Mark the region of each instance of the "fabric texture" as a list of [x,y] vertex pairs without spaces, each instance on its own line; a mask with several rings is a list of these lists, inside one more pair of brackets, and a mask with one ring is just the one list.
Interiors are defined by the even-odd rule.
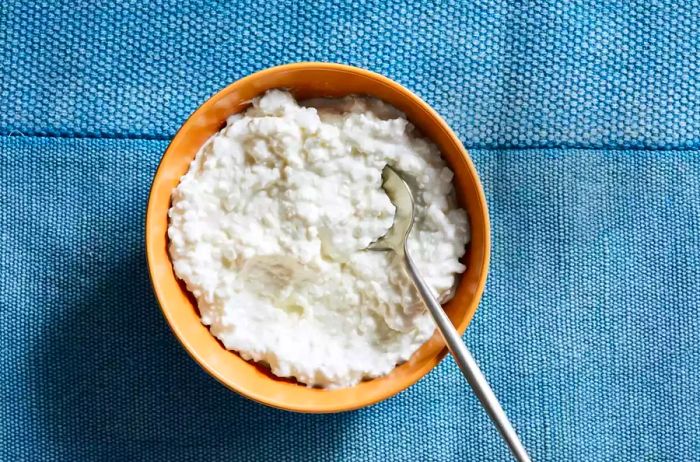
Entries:
[[365,67],[388,76],[410,87],[443,114],[469,147],[548,147],[555,146],[700,148],[700,87],[698,82],[700,46],[700,3],[669,0],[540,2],[391,0],[387,1],[167,1],[69,2],[4,0],[0,34],[2,70],[9,81],[0,88],[0,133],[170,138],[191,111],[218,89],[245,75],[273,65],[306,60],[341,62]]
[[450,358],[407,391],[370,408],[336,415],[302,415],[267,408],[232,393],[201,370],[177,343],[160,313],[149,284],[143,246],[144,213],[150,182],[167,143],[184,119],[214,91],[246,74],[275,64],[305,60],[342,61],[386,74],[416,91],[445,117],[469,149],[482,178],[491,214],[493,247],[491,269],[483,300],[465,337],[535,461],[700,461],[700,56],[700,4],[693,2],[553,2],[309,2],[24,2],[5,0],[0,9],[0,461],[176,461],[355,460],[508,461],[507,450]]

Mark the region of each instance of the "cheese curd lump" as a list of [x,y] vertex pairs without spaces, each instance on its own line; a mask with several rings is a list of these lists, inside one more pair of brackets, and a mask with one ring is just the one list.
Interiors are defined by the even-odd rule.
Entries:
[[202,147],[173,193],[169,217],[169,250],[176,274],[196,299],[202,321],[227,349],[237,351],[244,359],[265,363],[277,377],[292,377],[306,385],[333,388],[352,386],[362,380],[382,376],[410,357],[432,335],[436,327],[395,254],[366,250],[369,244],[386,233],[392,224],[395,209],[382,187],[382,168],[389,163],[406,177],[415,193],[417,216],[407,247],[428,283],[443,301],[450,297],[458,275],[466,268],[459,262],[469,238],[466,213],[455,204],[452,175],[434,144],[422,137],[398,110],[378,100],[359,96],[298,102],[287,91],[271,90],[255,100],[246,112],[229,117],[226,126]]

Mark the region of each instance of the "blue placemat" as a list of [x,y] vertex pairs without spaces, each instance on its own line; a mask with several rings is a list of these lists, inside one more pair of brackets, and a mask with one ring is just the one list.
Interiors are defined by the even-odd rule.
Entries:
[[668,0],[636,1],[434,1],[412,0],[364,1],[137,1],[97,2],[4,0],[0,6],[0,61],[5,82],[0,87],[0,133],[169,138],[193,109],[219,88],[251,72],[277,64],[307,60],[342,62],[369,68],[406,84],[444,114],[470,147],[651,147],[700,148],[700,82],[700,2]]
[[493,226],[492,268],[482,305],[465,336],[536,461],[679,461],[700,460],[700,172],[699,47],[700,5],[692,2],[216,2],[116,2],[0,2],[0,460],[166,460],[355,460],[509,460],[504,446],[449,358],[415,386],[391,400],[358,412],[324,416],[300,415],[269,409],[236,396],[202,372],[172,337],[150,291],[143,252],[143,217],[149,183],[168,140],[188,113],[216,89],[256,69],[294,60],[330,60],[365,66],[401,81],[439,109],[471,150],[485,185]]

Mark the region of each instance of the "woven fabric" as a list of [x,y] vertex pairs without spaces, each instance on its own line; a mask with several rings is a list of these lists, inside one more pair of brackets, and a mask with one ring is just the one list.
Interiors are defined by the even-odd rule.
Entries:
[[156,305],[148,280],[143,245],[143,222],[149,184],[167,142],[184,118],[213,92],[244,74],[275,64],[305,59],[354,63],[394,78],[420,94],[443,114],[471,151],[483,181],[491,213],[493,246],[491,271],[483,300],[465,338],[536,461],[700,461],[700,77],[700,4],[692,2],[455,2],[215,2],[26,2],[0,1],[0,443],[0,461],[176,461],[355,460],[508,461],[508,452],[449,357],[414,387],[374,407],[337,415],[302,415],[266,408],[230,392],[200,369],[172,336]]
[[3,0],[0,29],[1,67],[7,83],[0,86],[0,133],[131,136],[167,139],[199,104],[223,86],[254,71],[277,64],[307,60],[343,62],[373,69],[409,86],[442,113],[471,147],[542,146],[617,147],[700,147],[700,86],[698,82],[700,46],[700,3],[671,0],[640,1],[425,1],[421,0],[355,1],[164,1],[74,2]]
[[[171,336],[151,293],[145,265],[142,227],[147,189],[165,143],[160,141],[5,138],[0,144],[0,196],[3,202],[1,271],[0,366],[0,460],[386,460],[509,460],[503,445],[450,358],[407,392],[369,409],[340,415],[308,416],[269,409],[235,395],[202,372]],[[700,369],[698,300],[700,296],[700,159],[695,152],[553,151],[473,151],[484,180],[493,224],[493,263],[483,302],[465,337],[536,460],[636,461],[697,459],[700,428]]]

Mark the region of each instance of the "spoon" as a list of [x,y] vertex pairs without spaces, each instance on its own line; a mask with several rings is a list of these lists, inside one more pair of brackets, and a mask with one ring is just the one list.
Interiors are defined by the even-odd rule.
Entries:
[[429,310],[444,341],[470,386],[508,446],[515,459],[520,462],[530,462],[530,458],[491,388],[477,364],[430,288],[420,274],[407,248],[407,240],[413,226],[415,215],[414,200],[409,186],[393,168],[388,165],[382,171],[383,188],[396,208],[394,223],[387,233],[369,246],[368,250],[392,251],[402,257],[406,270]]

